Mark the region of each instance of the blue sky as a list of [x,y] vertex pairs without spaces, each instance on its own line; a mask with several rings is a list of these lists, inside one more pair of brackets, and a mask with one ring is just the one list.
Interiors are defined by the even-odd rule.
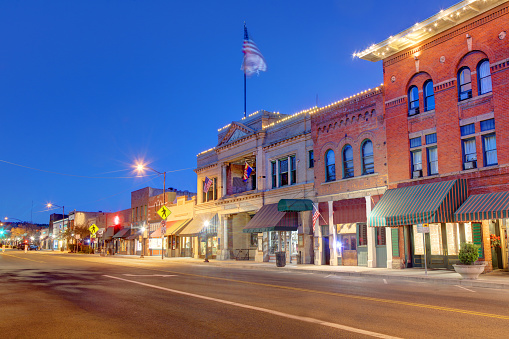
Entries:
[[247,80],[247,113],[262,109],[291,114],[315,105],[317,96],[319,105],[325,105],[382,83],[382,64],[352,58],[352,53],[384,39],[454,4],[450,1],[214,1],[49,1],[4,1],[0,2],[0,94],[1,130],[0,165],[0,215],[42,223],[48,223],[50,213],[43,207],[49,202],[84,211],[114,211],[130,208],[130,192],[146,186],[163,187],[160,177],[134,178],[130,168],[136,159],[143,158],[159,171],[175,171],[167,175],[167,186],[196,191],[196,154],[216,145],[217,129],[243,116],[243,75],[240,69],[242,58],[243,21],[267,61],[268,71]]

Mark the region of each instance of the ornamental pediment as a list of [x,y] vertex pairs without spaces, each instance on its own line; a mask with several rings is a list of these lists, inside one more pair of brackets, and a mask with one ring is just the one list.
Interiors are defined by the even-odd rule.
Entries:
[[247,136],[254,133],[254,130],[242,124],[237,122],[233,122],[230,126],[227,133],[224,135],[223,139],[219,142],[218,146],[226,144],[237,140]]

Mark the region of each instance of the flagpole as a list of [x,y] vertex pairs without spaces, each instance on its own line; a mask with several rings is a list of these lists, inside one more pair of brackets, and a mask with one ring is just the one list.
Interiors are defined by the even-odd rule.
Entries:
[[[244,118],[246,118],[246,111],[247,113],[246,104],[246,72],[245,67],[243,72],[244,74]],[[246,41],[249,39],[247,29],[246,23],[244,20],[244,41]]]

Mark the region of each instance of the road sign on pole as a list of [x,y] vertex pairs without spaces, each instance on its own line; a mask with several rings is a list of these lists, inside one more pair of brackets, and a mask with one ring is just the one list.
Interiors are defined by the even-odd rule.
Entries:
[[93,224],[89,227],[89,231],[92,233],[98,233],[96,232],[100,229],[94,224]]
[[163,205],[157,212],[163,220],[167,220],[166,219],[171,213],[171,212],[167,207]]

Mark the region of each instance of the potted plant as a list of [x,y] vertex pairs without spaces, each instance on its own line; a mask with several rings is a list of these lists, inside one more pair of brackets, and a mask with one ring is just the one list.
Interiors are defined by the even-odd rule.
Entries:
[[484,271],[485,263],[475,264],[479,256],[479,250],[480,246],[470,243],[462,243],[460,248],[459,255],[459,259],[462,264],[454,264],[453,266],[456,272],[460,274],[463,279],[477,279],[480,274]]

